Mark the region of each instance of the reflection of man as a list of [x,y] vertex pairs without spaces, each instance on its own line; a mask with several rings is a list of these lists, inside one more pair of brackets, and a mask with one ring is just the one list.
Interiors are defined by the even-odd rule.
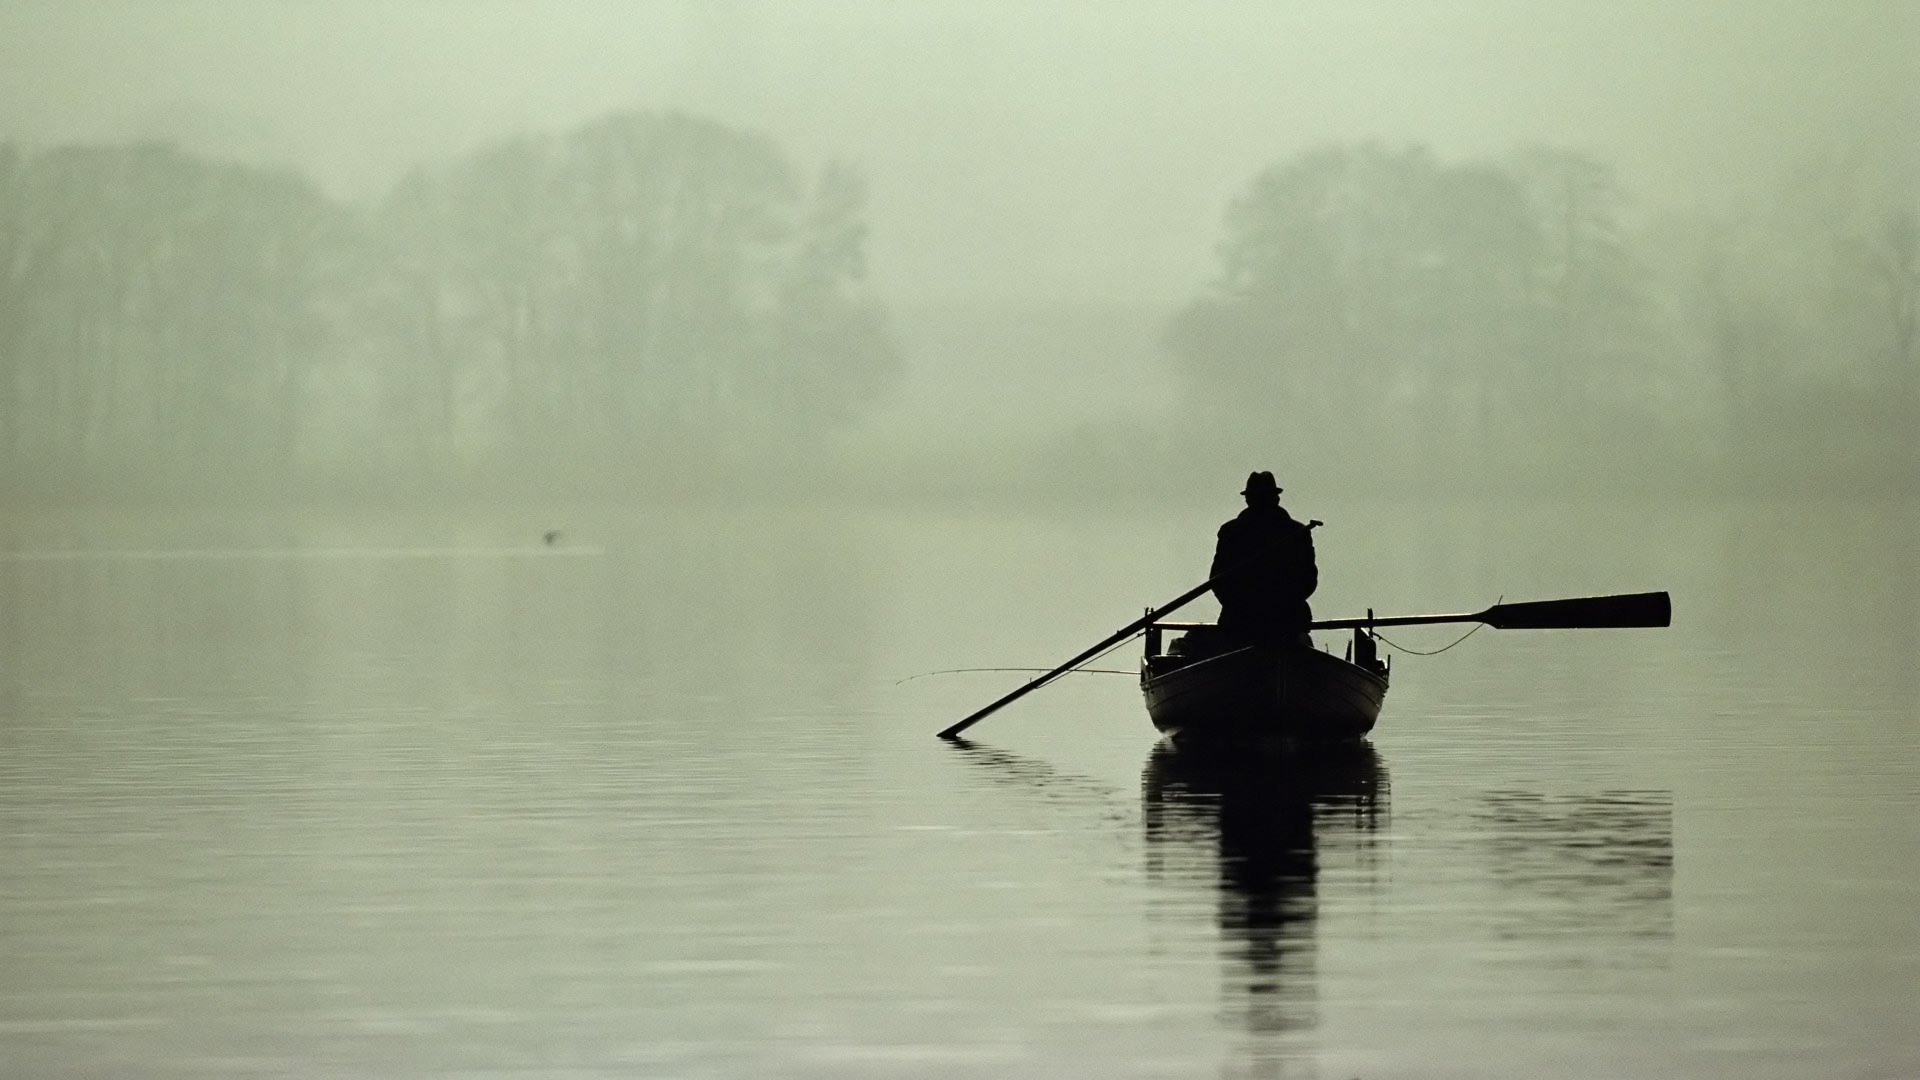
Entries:
[[1212,589],[1221,606],[1219,624],[1222,630],[1244,637],[1267,639],[1306,634],[1312,617],[1308,599],[1317,587],[1317,570],[1309,526],[1296,521],[1279,504],[1280,489],[1271,471],[1252,472],[1242,493],[1248,506],[1237,516],[1220,527],[1211,569]]

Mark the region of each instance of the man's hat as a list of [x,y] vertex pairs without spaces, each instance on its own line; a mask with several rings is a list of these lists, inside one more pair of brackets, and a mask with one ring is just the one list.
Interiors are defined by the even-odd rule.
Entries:
[[1278,495],[1283,489],[1278,486],[1273,474],[1268,471],[1257,471],[1250,474],[1247,480],[1245,489],[1240,494],[1245,495],[1266,494]]

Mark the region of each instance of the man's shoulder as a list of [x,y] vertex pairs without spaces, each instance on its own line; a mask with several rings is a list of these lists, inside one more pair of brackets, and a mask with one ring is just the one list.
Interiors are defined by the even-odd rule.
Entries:
[[1232,528],[1299,528],[1303,526],[1282,507],[1249,508],[1221,526],[1222,532]]

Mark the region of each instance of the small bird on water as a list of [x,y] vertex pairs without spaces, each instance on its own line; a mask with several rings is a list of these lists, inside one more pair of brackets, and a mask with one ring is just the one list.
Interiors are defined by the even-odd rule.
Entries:
[[548,530],[543,535],[544,543],[548,546],[554,546],[562,534],[559,530]]

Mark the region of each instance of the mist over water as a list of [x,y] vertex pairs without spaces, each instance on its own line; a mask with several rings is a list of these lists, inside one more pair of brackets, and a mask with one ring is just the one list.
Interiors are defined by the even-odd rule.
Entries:
[[[1920,8],[1893,0],[1807,5],[1286,4],[270,3],[63,4],[18,0],[0,8],[0,1075],[1182,1076],[1907,1075],[1920,1070],[1911,1024],[1920,702]],[[948,668],[1047,668],[1198,582],[1247,472],[1271,468],[1319,547],[1321,617],[1477,610],[1495,602],[1664,589],[1675,599],[1669,630],[1476,633],[1413,627],[1392,634],[1393,686],[1372,744],[1310,768],[1192,756],[1155,744],[1134,677],[1090,672],[1049,685],[947,746],[931,735],[1029,676]],[[1134,642],[1093,666],[1131,670]]]
[[1043,13],[988,6],[736,3],[301,7],[208,2],[99,8],[17,2],[0,19],[0,347],[7,357],[6,490],[33,498],[404,498],[804,493],[883,501],[914,493],[1168,498],[1264,464],[1347,491],[1539,494],[1573,489],[1913,494],[1920,268],[1915,12],[1906,3],[1752,4],[1677,18],[1662,4],[1565,13],[1495,2],[1430,12],[1399,5],[1052,5]]

